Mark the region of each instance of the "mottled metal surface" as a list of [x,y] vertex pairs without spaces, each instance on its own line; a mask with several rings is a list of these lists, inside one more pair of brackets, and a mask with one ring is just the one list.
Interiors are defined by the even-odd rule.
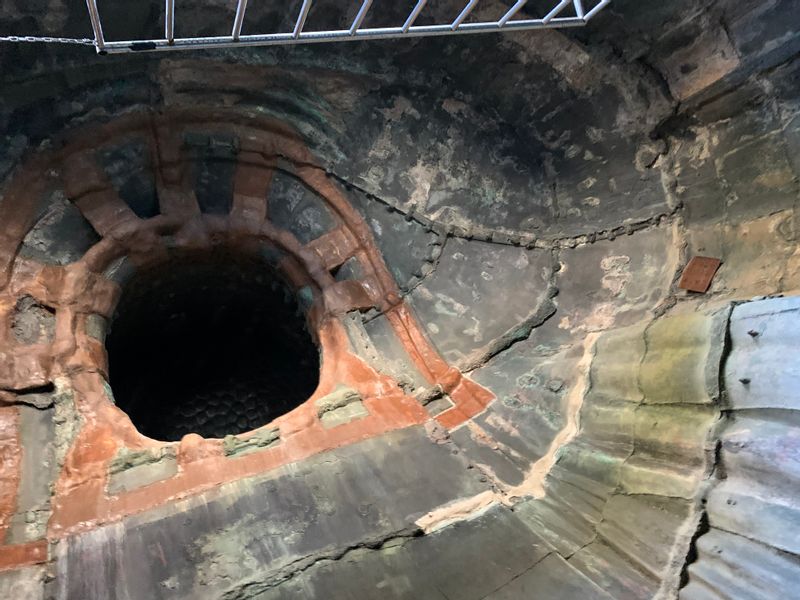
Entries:
[[[350,548],[380,543],[384,538],[416,536],[415,520],[436,506],[457,497],[477,493],[487,488],[449,449],[430,442],[420,427],[391,433],[387,438],[363,442],[275,472],[269,477],[235,483],[140,516],[73,537],[59,548],[56,599],[95,598],[111,589],[116,599],[255,597],[256,593],[272,587],[310,564],[339,556]],[[84,568],[88,563],[96,565],[89,574]]]
[[[528,319],[536,316],[542,304],[549,300],[549,286],[553,271],[552,258],[548,252],[463,240],[451,240],[444,249],[435,272],[411,293],[411,302],[438,348],[448,360],[461,366],[473,364],[489,352],[493,341],[513,332]],[[510,288],[516,289],[512,295],[507,292]]]
[[690,317],[667,317],[604,333],[595,342],[588,387],[580,411],[580,427],[573,439],[559,449],[557,461],[546,477],[547,492],[544,498],[526,501],[517,506],[517,513],[556,548],[569,564],[616,598],[635,599],[675,593],[686,554],[700,514],[699,493],[714,464],[712,429],[719,416],[717,385],[727,324],[727,310],[714,314],[694,314]]
[[[38,309],[7,329],[0,353],[0,533],[21,541],[0,547],[0,578],[0,596],[195,598],[548,598],[659,599],[714,598],[793,597],[798,573],[796,308],[795,299],[750,300],[800,290],[800,169],[799,34],[794,0],[675,2],[615,0],[612,8],[581,32],[417,42],[401,48],[384,44],[155,58],[87,58],[70,48],[0,47],[0,179],[0,273],[3,316],[26,294],[55,311],[54,321]],[[322,361],[326,396],[341,382],[358,388],[363,404],[322,427],[316,406],[254,436],[217,443],[188,435],[172,459],[110,474],[126,486],[105,485],[118,447],[149,447],[110,401],[102,382],[102,320],[116,287],[160,246],[220,244],[270,221],[307,243],[293,253],[266,243],[259,251],[293,277],[304,309],[315,306],[312,279],[325,281],[322,338],[337,350]],[[0,6],[0,25],[78,29],[82,4],[16,2]],[[109,36],[161,26],[146,2],[108,7]],[[180,3],[187,34],[229,22],[230,4],[190,0]],[[679,276],[692,255],[724,261],[702,297],[679,289]],[[51,412],[58,480],[32,471],[40,455],[25,450]],[[94,151],[94,162],[31,164],[36,157],[63,154],[76,142]],[[475,18],[496,18],[508,4],[481,0]],[[130,243],[140,254],[107,262],[109,247]],[[142,125],[129,137],[115,133],[120,122],[137,118]],[[180,112],[188,136],[161,131]],[[48,356],[79,386],[52,379]],[[27,507],[43,507],[50,488],[57,501],[28,520]],[[50,383],[56,399],[41,410],[42,387]],[[315,3],[321,19],[333,15],[334,3]],[[282,25],[266,10],[259,25]],[[89,139],[73,128],[85,126],[97,132]],[[429,418],[440,402],[452,409]]]
[[800,328],[800,298],[792,297],[751,302],[735,307],[731,320],[731,349],[724,372],[729,412],[721,436],[718,478],[708,495],[707,507],[708,531],[697,540],[698,560],[689,566],[689,582],[680,597],[688,599],[732,598],[751,599],[794,595],[800,575],[800,415],[800,357],[796,351]]

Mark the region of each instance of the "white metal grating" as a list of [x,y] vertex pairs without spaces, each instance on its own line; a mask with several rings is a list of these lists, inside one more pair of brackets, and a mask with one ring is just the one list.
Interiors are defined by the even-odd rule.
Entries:
[[[519,31],[550,28],[581,27],[609,4],[611,0],[553,0],[553,7],[540,18],[513,19],[529,0],[517,0],[498,21],[464,22],[480,0],[469,0],[453,22],[419,26],[414,24],[429,0],[419,0],[403,24],[391,27],[362,28],[363,21],[373,6],[373,0],[362,0],[357,15],[348,29],[305,32],[304,28],[313,0],[304,0],[291,32],[242,35],[248,0],[238,0],[230,36],[175,38],[175,0],[165,0],[164,23],[164,37],[159,39],[140,39],[120,41],[108,41],[104,38],[101,18],[96,0],[86,0],[94,36],[94,40],[25,36],[0,36],[0,41],[55,42],[94,45],[98,53],[107,54],[148,51],[171,51],[175,50],[285,45],[375,39],[395,39],[506,31]],[[572,16],[562,16],[569,6]]]

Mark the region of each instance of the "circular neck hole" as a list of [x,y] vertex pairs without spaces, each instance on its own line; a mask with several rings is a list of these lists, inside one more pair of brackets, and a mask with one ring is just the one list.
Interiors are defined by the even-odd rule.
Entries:
[[137,272],[125,285],[107,339],[110,381],[116,402],[143,435],[163,441],[177,441],[190,432],[213,438],[246,432],[264,425],[305,402],[317,387],[319,375],[319,353],[307,330],[306,321],[292,291],[270,266],[254,258],[225,253],[185,255]]

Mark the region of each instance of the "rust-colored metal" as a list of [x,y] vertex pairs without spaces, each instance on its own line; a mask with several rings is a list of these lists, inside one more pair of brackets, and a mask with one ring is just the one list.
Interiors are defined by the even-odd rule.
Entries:
[[48,541],[45,539],[24,543],[4,546],[0,545],[0,571],[15,569],[26,566],[45,563],[48,558]]
[[8,528],[10,518],[16,507],[16,501],[17,491],[20,480],[21,452],[18,436],[18,406],[4,406],[2,400],[11,401],[10,394],[4,394],[5,397],[0,397],[0,548]]
[[697,256],[692,258],[684,270],[678,285],[682,289],[695,292],[704,293],[708,290],[715,275],[721,264],[721,260],[714,258]]
[[[390,377],[377,371],[351,351],[349,339],[340,318],[346,312],[374,307],[384,311],[405,351],[431,385],[440,385],[451,397],[455,406],[435,417],[440,424],[453,429],[479,413],[494,399],[490,392],[463,376],[440,356],[400,294],[365,221],[296,135],[284,125],[268,119],[226,115],[222,112],[185,110],[164,115],[133,114],[98,127],[74,133],[53,151],[34,157],[8,186],[0,210],[0,323],[0,391],[0,459],[3,469],[0,485],[0,536],[15,508],[16,494],[21,477],[16,408],[3,400],[18,391],[53,383],[71,390],[82,425],[68,451],[56,484],[47,536],[50,540],[164,504],[172,500],[303,459],[320,452],[430,420],[429,414]],[[158,448],[166,444],[141,436],[125,414],[108,399],[106,388],[107,358],[103,344],[87,333],[88,315],[111,316],[122,290],[103,274],[118,259],[126,257],[138,266],[165,261],[173,249],[204,249],[221,245],[247,252],[261,244],[273,245],[285,254],[279,266],[295,289],[308,286],[314,299],[307,320],[322,353],[319,387],[306,403],[266,426],[280,429],[280,444],[239,458],[225,457],[220,441],[188,435],[176,446],[180,470],[169,479],[112,496],[106,493],[107,467],[120,448]],[[58,184],[45,175],[53,165],[60,166],[63,189],[102,238],[79,261],[66,265],[42,265],[17,253],[33,222],[40,197]],[[201,214],[187,175],[190,170],[180,142],[193,129],[237,135],[240,146],[232,207],[229,215]],[[94,160],[95,150],[131,137],[149,139],[162,214],[149,219],[139,218],[120,198]],[[267,192],[275,170],[289,171],[324,201],[339,222],[333,230],[306,245],[269,222]],[[23,347],[10,335],[9,321],[19,298],[26,294],[56,311],[54,341]],[[313,402],[343,383],[359,391],[370,415],[332,429],[323,428]],[[9,556],[8,564],[31,564],[46,556],[46,539],[8,553],[0,538],[0,555]],[[352,257],[359,262],[362,278],[337,282],[330,271]]]

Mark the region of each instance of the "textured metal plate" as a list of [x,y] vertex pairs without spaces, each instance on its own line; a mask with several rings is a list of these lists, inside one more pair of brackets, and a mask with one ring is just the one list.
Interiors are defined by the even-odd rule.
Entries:
[[695,292],[705,293],[709,288],[714,276],[721,265],[721,260],[715,258],[705,257],[693,257],[689,262],[683,273],[679,283],[680,288]]

